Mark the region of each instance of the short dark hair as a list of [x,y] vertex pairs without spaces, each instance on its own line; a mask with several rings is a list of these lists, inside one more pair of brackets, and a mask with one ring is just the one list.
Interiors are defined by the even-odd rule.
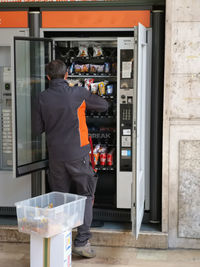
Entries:
[[62,78],[60,79],[64,78],[66,71],[67,73],[67,68],[64,62],[60,60],[54,60],[50,62],[46,65],[45,69],[46,73],[46,75],[47,75],[52,79],[57,79]]

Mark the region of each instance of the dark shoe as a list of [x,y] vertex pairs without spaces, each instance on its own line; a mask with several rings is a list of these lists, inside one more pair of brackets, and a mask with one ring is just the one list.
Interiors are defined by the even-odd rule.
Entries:
[[76,255],[77,255],[88,258],[92,258],[96,256],[96,255],[95,251],[91,248],[91,246],[89,242],[87,242],[87,244],[85,246],[77,247],[74,246],[72,249],[72,253]]

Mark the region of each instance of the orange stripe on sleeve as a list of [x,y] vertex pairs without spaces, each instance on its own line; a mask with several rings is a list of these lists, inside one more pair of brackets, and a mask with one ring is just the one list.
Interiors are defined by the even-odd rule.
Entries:
[[85,145],[89,144],[88,137],[88,130],[86,122],[85,112],[86,108],[86,104],[84,100],[81,105],[79,107],[77,111],[78,118],[79,122],[79,126],[80,140],[81,147],[85,146]]

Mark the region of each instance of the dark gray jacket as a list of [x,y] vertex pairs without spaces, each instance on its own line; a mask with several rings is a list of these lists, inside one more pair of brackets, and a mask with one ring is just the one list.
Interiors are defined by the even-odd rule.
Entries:
[[100,96],[92,94],[83,87],[69,87],[67,82],[63,79],[56,79],[50,81],[48,89],[40,93],[36,107],[34,111],[33,126],[33,132],[36,134],[46,133],[47,145],[50,159],[66,161],[71,161],[85,156],[90,150],[90,146],[88,140],[88,129],[86,123],[85,110],[93,110],[99,112],[105,112],[108,108],[108,103]]

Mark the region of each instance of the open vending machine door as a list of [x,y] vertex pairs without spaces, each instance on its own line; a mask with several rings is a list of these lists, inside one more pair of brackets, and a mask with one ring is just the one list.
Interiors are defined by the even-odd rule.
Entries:
[[13,133],[14,131],[13,146],[13,164],[14,176],[17,177],[39,170],[41,170],[48,166],[45,135],[38,136],[34,136],[32,129],[33,111],[36,99],[40,92],[46,89],[45,69],[45,65],[52,60],[52,42],[50,39],[40,38],[14,37],[14,65],[15,85],[13,106],[14,116]]
[[147,48],[148,44],[147,39],[147,29],[143,25],[139,24],[135,29],[134,36],[135,41],[134,58],[134,64],[135,68],[134,76],[135,92],[136,96],[133,105],[133,123],[135,130],[135,136],[133,142],[133,148],[134,154],[136,150],[136,157],[133,157],[133,172],[132,195],[132,228],[133,234],[137,240],[139,233],[144,215],[145,195],[145,184],[146,176],[145,178],[146,169],[146,153],[148,153],[146,143],[146,133],[148,125],[147,110],[148,105],[147,104],[147,87],[148,89],[147,81],[149,80],[148,73],[148,61]]

